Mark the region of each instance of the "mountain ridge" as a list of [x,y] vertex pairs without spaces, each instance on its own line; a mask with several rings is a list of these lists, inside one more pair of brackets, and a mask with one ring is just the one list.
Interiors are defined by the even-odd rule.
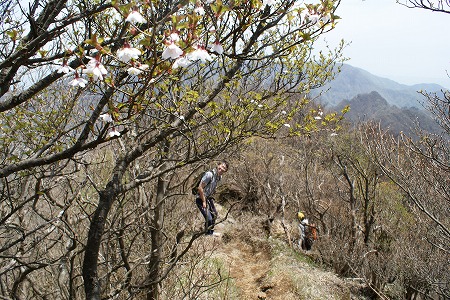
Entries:
[[336,76],[334,80],[328,83],[320,89],[316,89],[312,91],[312,95],[318,98],[318,102],[325,105],[336,106],[344,100],[350,100],[359,94],[365,94],[374,91],[378,92],[390,105],[394,105],[400,108],[407,108],[414,107],[423,109],[421,102],[424,102],[424,96],[417,91],[424,90],[428,92],[439,92],[446,89],[438,84],[430,83],[422,83],[411,85],[402,84],[390,79],[374,75],[367,71],[347,64],[343,64],[341,70]]
[[389,129],[392,133],[396,134],[403,132],[411,135],[415,135],[415,130],[418,126],[422,129],[432,133],[439,133],[441,129],[432,117],[428,111],[420,109],[416,107],[406,107],[400,108],[394,105],[389,104],[387,100],[375,91],[363,94],[359,94],[350,100],[342,100],[335,108],[339,110],[343,109],[346,106],[350,106],[350,111],[345,115],[347,120],[353,123],[370,120],[380,123],[383,128]]

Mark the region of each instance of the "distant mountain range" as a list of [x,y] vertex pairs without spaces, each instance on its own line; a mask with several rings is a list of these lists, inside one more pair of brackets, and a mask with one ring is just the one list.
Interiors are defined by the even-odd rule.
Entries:
[[375,91],[379,93],[390,105],[394,105],[401,108],[408,107],[416,107],[422,109],[421,103],[425,98],[416,91],[423,90],[430,92],[439,92],[444,88],[437,84],[425,84],[407,85],[401,84],[389,79],[376,76],[362,69],[351,66],[344,63],[340,72],[333,81],[322,88],[311,93],[317,96],[321,90],[325,92],[319,98],[319,103],[335,106],[344,100],[350,100],[358,95],[368,93]]

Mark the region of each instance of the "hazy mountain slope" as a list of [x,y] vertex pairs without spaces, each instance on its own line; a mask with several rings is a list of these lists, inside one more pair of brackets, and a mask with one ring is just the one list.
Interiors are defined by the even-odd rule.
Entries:
[[354,67],[344,64],[341,71],[334,80],[321,89],[313,92],[316,96],[321,90],[326,91],[320,98],[320,102],[334,106],[344,100],[349,100],[359,94],[368,93],[376,91],[392,105],[400,107],[416,107],[423,108],[419,103],[425,99],[417,91],[422,89],[431,92],[437,92],[444,88],[436,84],[418,84],[410,86],[398,83],[389,79],[376,76],[362,69]]
[[377,92],[373,91],[369,93],[360,94],[350,100],[344,100],[335,107],[338,109],[342,109],[345,105],[350,105],[350,111],[346,115],[346,119],[353,122],[372,120],[380,123],[383,128],[388,128],[394,133],[398,133],[402,131],[411,135],[413,129],[416,125],[417,121],[421,128],[427,131],[436,133],[439,132],[440,128],[426,111],[415,108],[399,108],[394,105],[390,105],[387,100]]

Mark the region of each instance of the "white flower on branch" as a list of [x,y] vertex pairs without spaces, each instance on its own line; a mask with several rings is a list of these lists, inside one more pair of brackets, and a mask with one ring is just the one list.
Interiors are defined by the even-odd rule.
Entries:
[[126,21],[132,23],[132,24],[141,23],[141,24],[144,23],[148,22],[143,18],[143,16],[137,11],[134,10],[127,16]]
[[79,77],[78,73],[75,73],[75,79],[73,79],[70,83],[69,81],[69,85],[76,87],[78,86],[84,88],[86,86],[87,82],[88,81],[84,79],[80,77]]
[[195,13],[199,15],[203,15],[205,14],[205,10],[204,10],[203,6],[197,6],[194,10]]
[[192,62],[187,57],[183,56],[178,58],[177,58],[174,63],[172,67],[172,69],[177,69],[179,67],[188,67]]
[[271,6],[275,4],[275,0],[263,0],[262,6],[265,7],[267,5]]
[[149,66],[147,64],[143,64],[136,67],[131,67],[127,69],[128,74],[131,75],[139,75],[144,72],[144,70],[148,69]]
[[205,49],[203,46],[198,46],[200,45],[193,47],[196,49],[192,52],[188,53],[187,58],[193,61],[200,60],[204,63],[207,61],[212,61],[212,57],[210,55]]
[[179,34],[176,32],[172,32],[170,35],[170,40],[174,42],[178,42],[180,39]]
[[167,59],[170,58],[175,59],[179,57],[183,54],[183,51],[172,41],[170,41],[168,45],[164,51],[163,50],[162,57],[163,59]]
[[212,51],[210,52],[215,52],[220,55],[223,54],[224,50],[220,42],[218,41],[216,41],[213,45],[210,50]]
[[112,123],[113,121],[113,120],[110,114],[106,113],[105,114],[101,114],[99,117],[103,120],[102,121],[109,123]]
[[112,138],[116,136],[120,136],[120,132],[118,131],[116,131],[118,130],[114,128],[108,133],[110,134],[108,134],[110,138]]
[[86,69],[83,70],[83,73],[93,76],[94,80],[98,79],[103,80],[103,75],[107,75],[107,71],[105,67],[101,64],[99,56],[95,58],[89,57],[87,57],[91,59],[90,60],[86,66]]
[[62,66],[60,66],[57,72],[59,73],[63,73],[67,74],[75,70],[66,64],[68,63],[64,61]]
[[307,17],[310,23],[314,25],[318,25],[319,24],[320,16],[316,14],[310,14],[312,15],[308,15]]
[[133,59],[137,60],[141,54],[141,52],[139,49],[131,47],[126,43],[123,48],[119,49],[117,52],[117,56],[119,60],[125,63],[127,63],[132,59]]

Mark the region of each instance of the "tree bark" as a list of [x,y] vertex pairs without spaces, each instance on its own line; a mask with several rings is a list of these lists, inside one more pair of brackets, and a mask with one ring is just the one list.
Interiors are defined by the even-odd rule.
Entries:
[[99,192],[99,203],[92,218],[91,224],[86,245],[86,249],[84,258],[82,275],[83,276],[86,299],[91,300],[101,300],[101,289],[98,277],[98,259],[99,251],[107,217],[111,207],[117,196],[119,191],[119,180],[116,174],[111,181],[110,181],[105,189]]
[[[158,300],[160,292],[159,288],[160,286],[160,281],[162,254],[163,232],[162,234],[164,219],[165,201],[165,197],[167,186],[167,181],[163,176],[158,177],[155,208],[150,231],[151,237],[151,249],[149,269],[149,289],[147,295],[147,300]],[[163,153],[169,153],[170,142],[166,140],[164,143],[164,149]],[[164,162],[160,169],[163,172],[167,167]]]

